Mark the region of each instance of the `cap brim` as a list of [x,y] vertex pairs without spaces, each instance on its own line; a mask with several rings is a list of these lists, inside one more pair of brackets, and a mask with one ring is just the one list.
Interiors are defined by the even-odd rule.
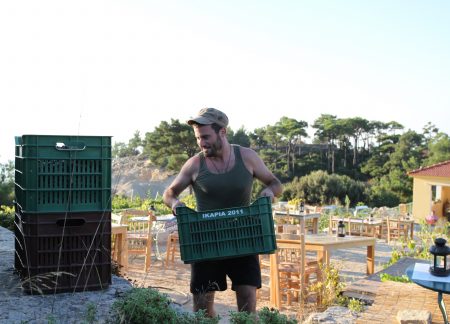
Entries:
[[195,123],[203,125],[210,125],[214,122],[209,119],[202,116],[198,116],[198,117],[191,119],[186,122],[190,125],[191,125]]

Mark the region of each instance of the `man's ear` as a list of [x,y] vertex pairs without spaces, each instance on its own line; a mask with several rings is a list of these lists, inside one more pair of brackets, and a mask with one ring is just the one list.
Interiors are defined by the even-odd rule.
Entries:
[[220,132],[222,136],[223,134],[225,136],[227,133],[227,129],[225,128],[221,128]]

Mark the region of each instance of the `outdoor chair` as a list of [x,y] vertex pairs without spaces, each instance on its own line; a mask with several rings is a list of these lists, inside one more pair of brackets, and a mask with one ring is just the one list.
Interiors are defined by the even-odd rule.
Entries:
[[[151,256],[153,236],[152,229],[153,223],[156,219],[152,211],[134,210],[126,210],[122,211],[122,223],[126,223],[127,227],[128,255],[144,255],[144,266],[143,268],[144,272],[148,271],[151,265]],[[129,268],[140,269],[139,265],[134,265],[131,261],[129,264]]]
[[[282,300],[285,299],[287,305],[291,305],[293,299],[303,304],[308,292],[308,288],[311,284],[313,279],[320,280],[321,276],[321,272],[317,258],[306,257],[306,252],[304,248],[304,235],[288,234],[280,234],[276,235],[283,241],[277,241],[277,249],[275,253],[270,255],[260,255],[260,262],[262,277],[269,278],[269,292],[271,305],[279,309],[281,308]],[[267,286],[264,283],[263,287]],[[321,301],[317,300],[318,304]]]
[[179,238],[178,231],[174,231],[168,235],[166,247],[166,257],[165,268],[169,267],[169,263],[173,265],[175,264],[175,255],[180,253],[179,252]]
[[349,235],[360,236],[364,234],[365,230],[363,222],[363,219],[356,217],[349,217],[347,220],[348,225],[347,230],[347,235]]
[[[111,240],[111,254],[112,260],[117,260],[118,255],[119,251],[119,239],[118,235],[112,235]],[[120,215],[112,213],[111,216],[111,223],[121,225],[122,223],[122,215]]]
[[402,237],[406,240],[408,237],[408,226],[405,225],[407,224],[403,224],[401,220],[397,217],[395,217],[387,216],[385,220],[386,234],[386,240],[389,244],[392,239],[396,240],[402,238]]

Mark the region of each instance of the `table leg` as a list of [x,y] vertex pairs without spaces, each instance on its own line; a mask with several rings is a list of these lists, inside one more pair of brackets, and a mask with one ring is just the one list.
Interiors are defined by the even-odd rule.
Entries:
[[128,243],[126,235],[127,235],[125,231],[124,233],[122,233],[118,234],[120,238],[121,242],[119,243],[121,247],[121,253],[120,262],[123,267],[123,268],[126,272],[128,268]]
[[318,218],[313,218],[312,223],[313,221],[313,234],[318,234]]
[[373,245],[368,245],[367,248],[367,274],[373,274],[374,272],[374,264],[375,250],[375,246]]
[[443,296],[442,292],[438,292],[438,301],[439,307],[443,316],[444,322],[446,324],[448,324],[448,318],[444,302],[443,297]]

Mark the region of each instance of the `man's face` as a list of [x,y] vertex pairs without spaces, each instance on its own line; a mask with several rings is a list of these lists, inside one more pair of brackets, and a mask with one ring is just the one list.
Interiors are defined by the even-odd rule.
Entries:
[[222,140],[219,135],[220,134],[220,130],[218,135],[210,125],[204,125],[202,126],[194,126],[194,131],[198,146],[200,147],[205,157],[213,157],[218,156],[218,151],[221,151],[222,147]]

